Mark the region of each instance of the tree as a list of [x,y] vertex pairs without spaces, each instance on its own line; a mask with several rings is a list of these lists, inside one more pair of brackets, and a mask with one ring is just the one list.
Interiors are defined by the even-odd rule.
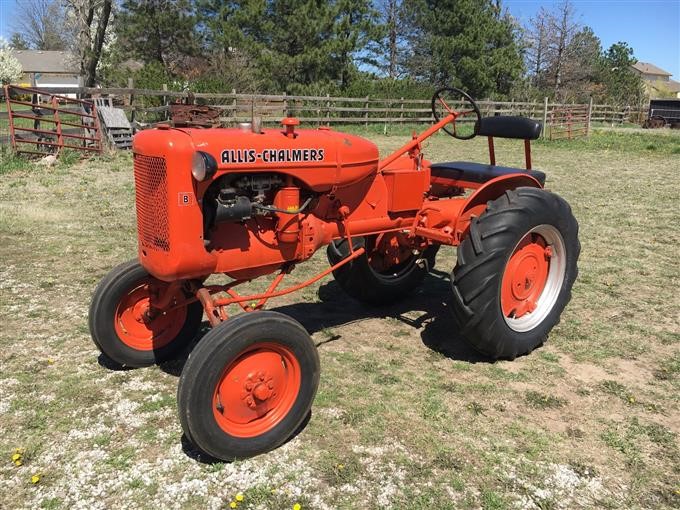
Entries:
[[494,93],[505,94],[509,93],[511,83],[520,76],[523,67],[515,24],[507,14],[503,14],[500,3],[487,0],[416,0],[409,3],[409,16],[414,30],[407,36],[413,50],[408,62],[408,68],[413,77],[437,86],[451,85],[468,90],[473,96],[481,97]]
[[31,48],[27,40],[20,34],[15,32],[12,35],[10,39],[9,46],[14,49],[19,50],[27,50]]
[[552,84],[556,98],[560,95],[560,89],[562,85],[565,62],[573,55],[571,41],[580,28],[579,24],[575,21],[575,9],[570,0],[564,0],[557,6],[557,15],[549,16],[549,30],[552,35],[548,48],[550,52],[550,70],[552,77]]
[[59,0],[23,0],[17,3],[17,10],[12,37],[12,41],[21,42],[21,45],[38,50],[64,50],[68,48],[70,39],[68,30],[69,22],[66,10]]
[[568,57],[564,59],[562,66],[561,97],[565,100],[583,101],[587,102],[589,97],[598,90],[600,63],[602,52],[600,39],[594,33],[590,27],[584,27],[573,36],[565,52]]
[[529,20],[529,24],[525,31],[526,53],[526,61],[531,81],[534,87],[541,87],[544,83],[548,60],[549,31],[550,17],[550,13],[542,6],[535,16]]
[[74,49],[78,59],[81,74],[86,87],[94,87],[96,80],[97,68],[102,52],[112,7],[112,0],[66,0],[67,7],[70,11],[70,15],[73,22],[74,31],[77,35],[76,39],[77,43]]
[[4,39],[0,36],[0,83],[3,85],[9,84],[18,80],[22,76],[23,72],[20,62],[13,56],[9,46]]
[[606,90],[606,93],[609,100],[616,104],[623,105],[639,105],[644,97],[644,89],[641,77],[632,69],[632,65],[637,62],[633,54],[633,49],[624,42],[619,42],[614,44],[605,52],[601,61],[601,78]]
[[187,58],[198,54],[199,44],[196,32],[197,21],[192,3],[188,0],[149,0],[137,1],[127,0],[122,3],[121,9],[116,18],[117,43],[126,55],[139,59],[147,63],[158,62],[168,74],[173,75],[189,70],[191,66]]
[[312,85],[324,84],[331,87],[347,87],[355,75],[358,53],[374,36],[377,14],[369,0],[336,0],[329,2],[321,0],[258,0],[224,1],[204,0],[198,6],[208,47],[224,56],[237,55],[252,59],[256,72],[256,81],[266,90],[298,91]]

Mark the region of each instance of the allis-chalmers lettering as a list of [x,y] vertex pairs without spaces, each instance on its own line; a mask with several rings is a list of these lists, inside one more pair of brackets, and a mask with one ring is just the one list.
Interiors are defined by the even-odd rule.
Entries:
[[306,162],[316,162],[323,161],[325,156],[323,147],[316,149],[265,149],[258,153],[256,149],[226,149],[221,152],[221,160],[223,164],[255,163],[259,161],[267,163]]

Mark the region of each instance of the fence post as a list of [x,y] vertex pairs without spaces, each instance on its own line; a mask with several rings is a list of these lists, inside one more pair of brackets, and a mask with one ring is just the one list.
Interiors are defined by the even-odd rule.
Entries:
[[[164,120],[169,120],[168,96],[163,95],[165,96],[162,96],[162,105],[167,108],[165,108],[164,113]],[[164,83],[163,85],[162,83],[162,90],[166,92],[168,91],[168,85]]]
[[326,98],[326,121],[329,126],[330,126],[330,95],[331,94],[327,93]]
[[591,129],[591,121],[593,105],[593,100],[592,95],[589,100],[588,110],[587,114],[586,135],[587,136],[589,136]]
[[283,95],[283,116],[284,118],[288,117],[288,107],[287,94],[284,90]]
[[[135,122],[135,116],[134,99],[134,95],[131,90],[129,97],[129,104],[131,108],[130,120],[131,124]],[[133,89],[134,87],[134,80],[131,76],[130,78],[129,76],[127,84],[129,89]]]
[[232,90],[233,97],[232,104],[231,118],[232,126],[236,119],[237,105],[236,90],[234,87]]
[[364,107],[365,109],[364,118],[366,119],[365,121],[365,125],[368,126],[369,110],[368,111],[369,105],[369,96],[366,96],[365,101]]
[[543,130],[542,134],[544,139],[547,128],[547,123],[548,103],[548,97],[544,97],[543,121]]
[[401,102],[400,109],[401,109],[400,116],[400,123],[403,124],[404,114],[404,97],[402,97],[400,98]]
[[83,92],[84,84],[84,80],[82,76],[78,76],[78,80],[77,82],[79,90],[77,94],[76,95],[76,99],[82,99],[84,96],[84,90]]

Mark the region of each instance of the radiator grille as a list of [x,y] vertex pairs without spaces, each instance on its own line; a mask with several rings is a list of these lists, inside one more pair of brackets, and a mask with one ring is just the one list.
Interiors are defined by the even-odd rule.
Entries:
[[134,154],[134,171],[136,195],[136,209],[139,239],[142,247],[155,250],[170,251],[168,220],[167,180],[165,158]]

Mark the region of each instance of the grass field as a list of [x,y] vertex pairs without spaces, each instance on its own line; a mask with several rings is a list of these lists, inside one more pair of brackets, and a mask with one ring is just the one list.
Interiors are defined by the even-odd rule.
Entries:
[[[112,371],[100,365],[86,325],[89,297],[100,278],[113,266],[136,255],[131,159],[129,153],[49,168],[23,163],[2,152],[0,197],[0,508],[228,508],[232,500],[240,508],[337,508],[482,509],[680,508],[680,292],[680,134],[597,133],[588,141],[535,144],[534,165],[548,172],[547,187],[568,199],[580,224],[582,251],[573,299],[545,347],[512,362],[491,363],[472,352],[458,335],[449,316],[449,273],[455,262],[455,251],[441,249],[436,268],[420,291],[399,305],[372,310],[348,300],[329,277],[302,292],[272,301],[271,307],[301,320],[318,345],[322,366],[321,384],[307,428],[283,447],[254,459],[232,463],[205,463],[183,440],[176,414],[175,392],[183,360],[145,369]],[[485,159],[486,140],[462,142],[438,135],[425,148],[431,160]],[[521,143],[499,142],[498,163],[520,165],[523,159]],[[326,266],[325,253],[319,253],[293,277],[298,280]],[[403,144],[405,137],[370,135],[384,152]],[[11,461],[16,449],[20,449],[20,467]]]

